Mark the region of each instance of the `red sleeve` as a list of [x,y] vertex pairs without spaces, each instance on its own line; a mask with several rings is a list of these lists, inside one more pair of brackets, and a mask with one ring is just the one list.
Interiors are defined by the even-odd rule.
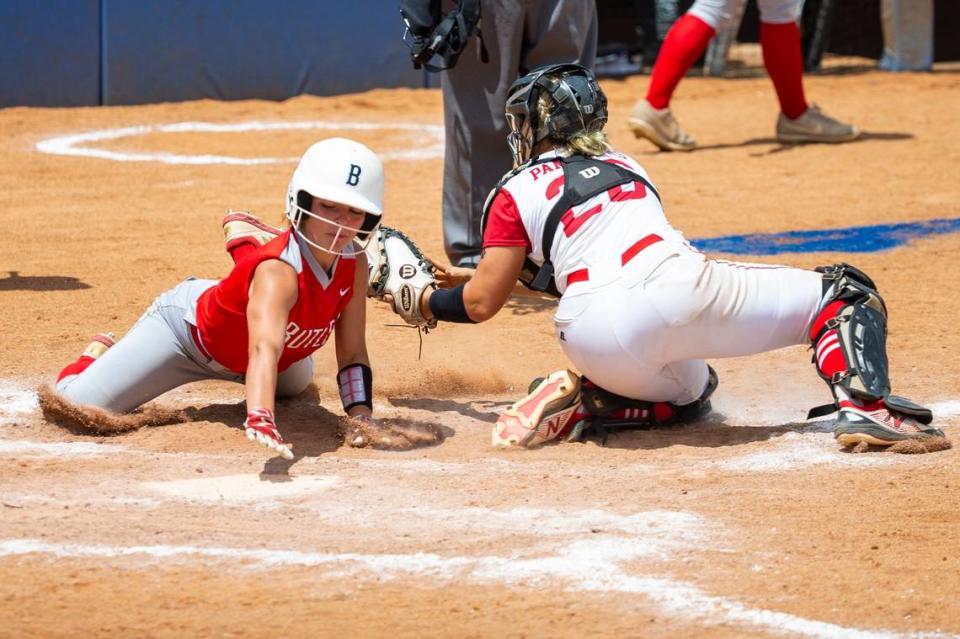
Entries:
[[501,189],[492,203],[489,211],[483,238],[483,247],[510,246],[524,246],[528,254],[532,248],[518,209],[514,200],[508,191]]

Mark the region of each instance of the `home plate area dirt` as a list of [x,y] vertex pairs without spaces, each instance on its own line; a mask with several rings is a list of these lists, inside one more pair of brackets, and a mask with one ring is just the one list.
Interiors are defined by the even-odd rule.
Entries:
[[[398,328],[390,311],[371,302],[369,330],[377,416],[431,427],[444,435],[440,444],[402,452],[346,448],[337,439],[338,400],[332,347],[317,353],[314,389],[278,405],[278,423],[297,455],[288,463],[245,440],[242,387],[214,382],[186,386],[157,399],[156,406],[188,415],[187,421],[104,438],[71,431],[43,418],[35,393],[99,331],[125,331],[157,295],[188,276],[220,277],[229,269],[218,222],[227,208],[250,209],[278,223],[292,162],[311,142],[329,135],[353,136],[387,156],[386,223],[408,232],[431,255],[440,256],[441,100],[437,90],[398,90],[282,102],[196,102],[128,107],[0,110],[0,274],[4,357],[0,369],[0,636],[605,637],[960,637],[960,475],[957,448],[921,455],[843,451],[833,439],[830,420],[804,421],[807,409],[829,399],[803,347],[713,363],[721,378],[712,414],[700,423],[523,451],[493,451],[488,442],[498,412],[523,393],[530,378],[568,365],[553,338],[551,303],[514,300],[494,321],[474,327],[443,326],[425,337],[420,360],[417,333]],[[604,80],[611,103],[610,136],[616,148],[639,159],[661,191],[669,218],[690,238],[867,227],[958,218],[959,76],[950,72],[896,76],[869,72],[808,78],[808,93],[841,119],[855,120],[869,135],[848,145],[780,147],[772,137],[776,106],[766,79],[688,79],[677,96],[677,114],[705,148],[690,155],[657,153],[628,133],[624,117],[648,79]],[[826,251],[726,258],[809,267],[849,260],[875,277],[890,309],[889,351],[895,391],[932,407],[938,424],[952,440],[960,434],[956,276],[957,233],[938,231],[877,252]]]

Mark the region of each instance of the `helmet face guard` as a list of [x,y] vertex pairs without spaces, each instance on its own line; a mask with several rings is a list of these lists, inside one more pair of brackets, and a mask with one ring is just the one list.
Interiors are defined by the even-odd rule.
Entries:
[[[510,87],[505,107],[505,115],[510,130],[508,141],[515,164],[519,166],[529,160],[534,146],[548,137],[563,141],[578,133],[602,130],[607,120],[607,100],[591,71],[577,64],[560,64],[541,67],[516,80]],[[550,116],[546,123],[539,122],[538,101],[545,90],[550,99]]]
[[[311,210],[314,197],[305,191],[301,191],[293,197],[289,207],[292,212],[290,216],[290,222],[295,234],[308,245],[323,252],[334,255],[344,255],[352,253],[349,243],[339,250],[335,248],[342,236],[350,234],[355,235],[354,241],[359,245],[360,250],[364,250],[380,223],[382,217],[365,211],[364,221],[359,228],[344,225],[329,219]],[[335,229],[335,233],[326,247],[310,239],[301,229],[306,217],[312,218]],[[302,206],[307,203],[311,206]]]

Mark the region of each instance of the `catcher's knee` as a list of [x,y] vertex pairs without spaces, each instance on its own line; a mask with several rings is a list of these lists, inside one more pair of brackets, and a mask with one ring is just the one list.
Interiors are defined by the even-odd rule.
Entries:
[[[879,399],[890,395],[890,387],[886,349],[887,321],[887,308],[871,278],[855,267],[842,263],[815,269],[823,275],[824,291],[820,313],[811,331],[811,340],[815,351],[813,356],[820,374],[831,386],[838,385],[853,395],[868,399]],[[843,356],[843,368],[830,367],[825,370],[825,361],[837,349]]]

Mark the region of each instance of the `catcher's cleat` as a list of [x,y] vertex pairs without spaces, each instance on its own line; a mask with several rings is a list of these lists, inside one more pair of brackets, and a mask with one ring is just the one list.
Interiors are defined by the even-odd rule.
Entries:
[[664,151],[690,151],[696,148],[696,140],[681,128],[674,117],[669,107],[662,109],[656,109],[645,99],[641,99],[634,107],[628,119],[628,124],[637,138],[643,138],[647,139]]
[[714,369],[708,365],[708,378],[706,387],[698,399],[691,403],[680,405],[668,402],[653,402],[628,398],[610,392],[583,378],[581,398],[585,411],[596,418],[595,422],[597,426],[640,429],[694,422],[706,415],[712,410],[710,398],[718,386],[718,377]]
[[[886,401],[880,400],[867,404],[863,404],[842,400],[834,430],[835,437],[843,446],[848,447],[864,442],[871,445],[888,446],[904,440],[944,436],[943,432],[927,423],[928,417],[932,418],[928,410],[896,396],[889,396]],[[914,416],[892,408],[889,404],[899,405],[903,402],[907,410],[919,410]]]
[[855,126],[841,122],[823,113],[817,105],[811,105],[802,115],[794,119],[787,118],[783,113],[779,115],[776,126],[776,135],[779,142],[788,144],[799,143],[838,143],[856,140],[862,132]]
[[533,447],[555,439],[565,439],[579,422],[589,416],[581,410],[580,395],[580,377],[568,370],[554,372],[540,381],[530,394],[509,407],[498,420],[492,431],[492,445],[506,447],[510,446]]
[[241,244],[250,243],[257,247],[265,244],[282,233],[281,229],[265,224],[253,215],[247,212],[229,210],[222,221],[226,249],[228,253]]

